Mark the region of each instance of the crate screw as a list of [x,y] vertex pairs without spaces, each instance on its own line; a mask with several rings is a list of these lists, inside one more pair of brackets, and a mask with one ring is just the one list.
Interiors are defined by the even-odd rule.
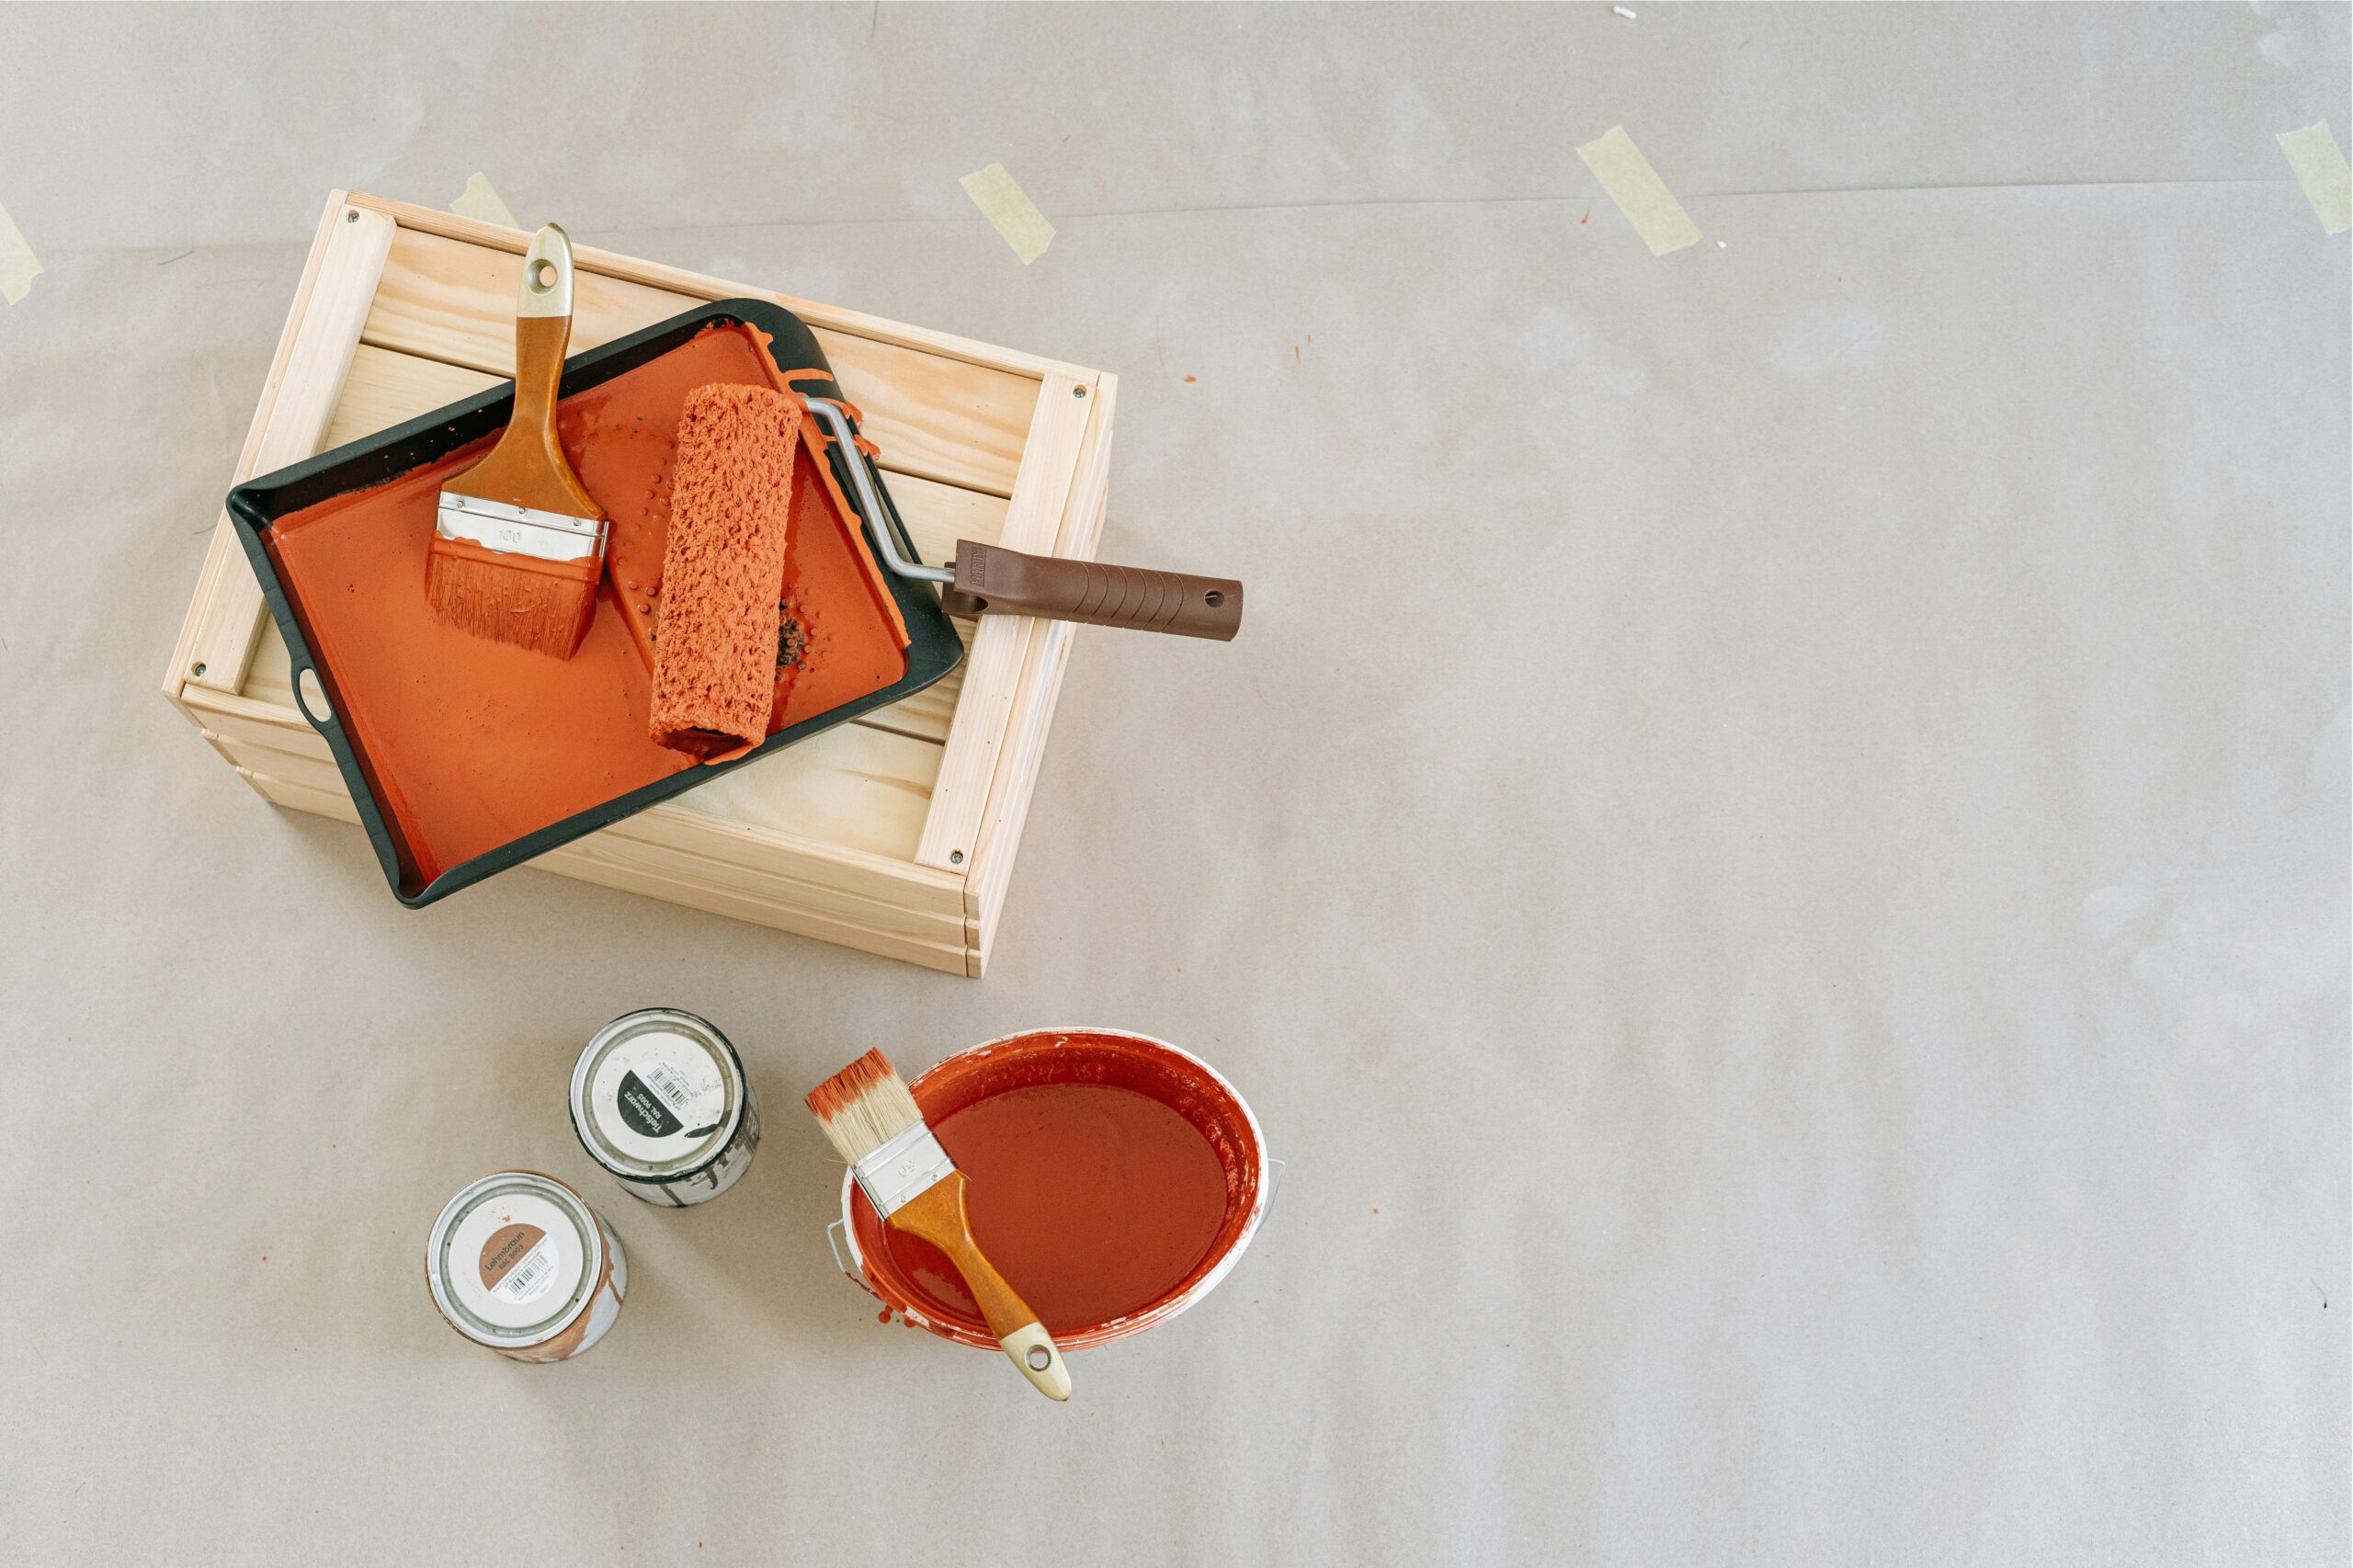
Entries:
[[950,853],[949,858],[951,864],[961,864],[964,858],[963,851],[960,850],[955,850]]

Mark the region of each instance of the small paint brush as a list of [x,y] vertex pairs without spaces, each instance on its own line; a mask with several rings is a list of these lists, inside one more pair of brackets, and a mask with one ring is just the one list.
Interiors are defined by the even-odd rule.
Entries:
[[574,475],[558,439],[555,411],[573,312],[573,264],[567,235],[551,223],[539,231],[526,253],[517,304],[514,404],[509,423],[491,453],[442,485],[426,566],[426,596],[435,617],[480,637],[569,658],[585,637],[593,615],[608,529],[606,515]]
[[961,1274],[991,1331],[1023,1375],[1050,1399],[1067,1401],[1071,1385],[1063,1358],[1034,1312],[982,1254],[972,1233],[966,1210],[966,1180],[926,1123],[908,1088],[879,1050],[870,1051],[810,1092],[804,1100],[886,1226],[926,1241],[942,1252]]

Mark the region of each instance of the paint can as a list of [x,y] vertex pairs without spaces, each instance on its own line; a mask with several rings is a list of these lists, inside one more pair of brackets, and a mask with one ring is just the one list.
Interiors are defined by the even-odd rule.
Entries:
[[554,1362],[580,1355],[602,1338],[618,1315],[627,1286],[625,1256],[618,1237],[576,1191],[555,1178],[528,1171],[505,1171],[485,1176],[465,1187],[444,1208],[430,1232],[425,1258],[426,1279],[436,1308],[461,1336],[521,1362]]
[[584,1148],[631,1196],[658,1206],[686,1207],[713,1199],[742,1177],[751,1161],[761,1133],[756,1102],[736,1051],[720,1029],[696,1015],[674,1008],[652,1008],[628,1014],[599,1029],[578,1056],[568,1095],[573,1126]]
[[[1285,1165],[1270,1157],[1255,1115],[1233,1086],[1205,1062],[1167,1042],[1125,1031],[1088,1028],[1030,1031],[993,1040],[947,1058],[908,1085],[927,1122],[966,1175],[974,1233],[998,1267],[1014,1280],[1065,1351],[1124,1339],[1168,1320],[1199,1301],[1230,1273],[1259,1229],[1279,1190]],[[994,1351],[1000,1349],[946,1262],[921,1243],[884,1229],[853,1178],[845,1173],[841,1218],[827,1227],[837,1267],[905,1322],[956,1343]],[[998,1159],[990,1170],[990,1139],[1029,1137],[1051,1123],[1042,1096],[1060,1091],[1127,1093],[1150,1103],[1144,1119],[1122,1128],[1101,1103],[1076,1114],[1070,1135],[1097,1148],[1053,1182],[1025,1184]],[[1187,1161],[1204,1206],[1188,1235],[1161,1235],[1163,1171],[1141,1153],[1154,1140]],[[1007,1206],[1027,1207],[1051,1244],[1019,1234],[1019,1218]],[[1074,1283],[1055,1278],[1066,1266],[1087,1273]]]

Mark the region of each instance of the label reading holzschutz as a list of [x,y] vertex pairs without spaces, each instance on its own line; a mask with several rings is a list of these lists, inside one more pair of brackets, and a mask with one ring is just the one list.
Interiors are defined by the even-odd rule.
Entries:
[[718,1060],[696,1044],[666,1031],[618,1045],[599,1065],[590,1096],[605,1135],[622,1155],[651,1165],[665,1164],[688,1156],[724,1124],[728,1099],[727,1084]]
[[625,1072],[616,1094],[616,1108],[625,1125],[643,1138],[657,1139],[676,1135],[685,1126],[678,1114],[691,1104],[692,1096],[686,1086],[683,1074],[668,1062],[651,1060]]

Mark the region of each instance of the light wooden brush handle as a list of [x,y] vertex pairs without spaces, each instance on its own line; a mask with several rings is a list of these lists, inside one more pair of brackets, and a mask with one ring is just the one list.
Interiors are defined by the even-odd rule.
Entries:
[[1072,1384],[1062,1354],[1036,1314],[988,1261],[972,1236],[965,1203],[967,1178],[961,1171],[954,1171],[892,1214],[889,1225],[931,1244],[948,1256],[962,1276],[984,1320],[1009,1358],[1032,1384],[1052,1400],[1067,1401]]
[[562,449],[556,419],[560,385],[573,320],[573,261],[567,235],[560,226],[549,223],[539,232],[527,253],[517,299],[516,327],[517,349],[514,402],[510,421],[492,452],[449,483],[460,492],[524,507],[574,517],[601,518],[606,515],[578,480]]

